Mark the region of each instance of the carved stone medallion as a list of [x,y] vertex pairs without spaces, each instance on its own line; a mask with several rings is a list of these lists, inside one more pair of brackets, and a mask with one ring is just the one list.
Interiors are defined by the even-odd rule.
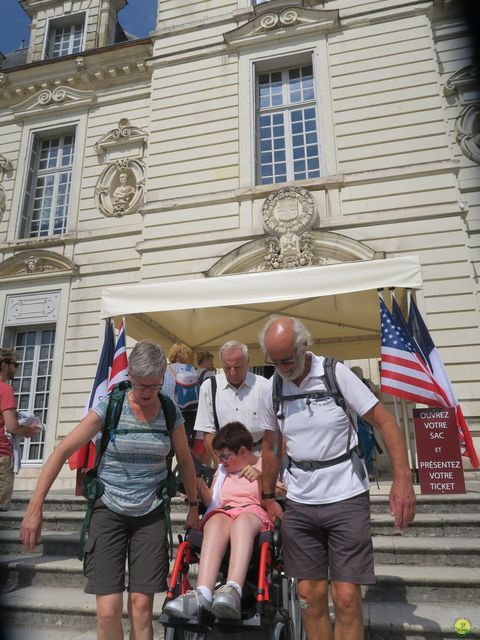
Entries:
[[106,167],[100,176],[95,189],[95,197],[97,206],[101,213],[107,217],[120,216],[136,212],[144,200],[145,186],[145,167],[142,161],[135,159],[122,159],[111,163]]
[[480,103],[475,103],[469,105],[464,108],[456,120],[455,127],[456,140],[465,156],[477,164],[480,164]]
[[310,193],[305,189],[298,187],[285,187],[272,192],[266,199],[262,208],[265,229],[271,233],[279,236],[288,233],[300,233],[313,227],[316,217],[316,213],[314,201]]
[[3,187],[0,184],[0,223],[2,219],[6,209],[6,193]]
[[310,193],[305,189],[297,187],[287,187],[272,192],[265,200],[262,210],[266,234],[265,241],[265,261],[262,270],[293,268],[321,263],[321,259],[314,256],[314,239],[310,231],[314,225],[317,217],[314,200]]

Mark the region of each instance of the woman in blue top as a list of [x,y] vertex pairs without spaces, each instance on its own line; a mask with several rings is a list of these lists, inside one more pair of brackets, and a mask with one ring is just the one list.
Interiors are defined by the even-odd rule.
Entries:
[[193,447],[194,437],[194,427],[196,415],[198,407],[198,376],[197,371],[193,365],[194,355],[192,349],[183,343],[174,343],[171,347],[168,353],[168,360],[170,364],[167,366],[164,383],[164,392],[172,398],[180,409],[184,420],[186,434],[190,447]]
[[[125,583],[125,563],[128,558],[128,611],[131,622],[131,636],[138,640],[153,640],[152,616],[154,593],[165,590],[168,570],[168,551],[165,518],[162,502],[156,495],[157,487],[167,474],[166,455],[173,446],[190,505],[186,526],[198,525],[198,510],[195,472],[185,433],[182,416],[177,408],[174,428],[169,437],[158,393],[163,381],[166,365],[166,359],[160,347],[148,341],[140,341],[133,349],[129,359],[128,374],[133,387],[126,393],[115,437],[110,439],[98,469],[98,475],[105,487],[104,494],[95,504],[85,551],[85,571],[88,581],[85,591],[97,595],[97,639],[102,640],[123,640],[122,618]],[[60,442],[45,464],[26,512],[21,529],[21,538],[28,549],[33,551],[40,538],[42,523],[42,507],[49,490],[67,458],[102,429],[108,403],[106,399],[93,408],[74,430]]]

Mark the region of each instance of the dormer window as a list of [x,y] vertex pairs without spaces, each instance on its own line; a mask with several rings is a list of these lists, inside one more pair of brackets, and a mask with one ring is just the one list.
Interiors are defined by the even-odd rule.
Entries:
[[48,59],[60,57],[78,53],[84,50],[85,13],[79,13],[79,14],[64,16],[60,18],[51,20],[49,24],[48,36],[45,51],[45,58]]

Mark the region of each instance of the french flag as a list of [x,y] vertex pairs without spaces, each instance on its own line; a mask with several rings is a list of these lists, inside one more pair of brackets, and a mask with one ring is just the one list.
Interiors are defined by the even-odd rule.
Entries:
[[[93,385],[83,413],[82,419],[86,416],[89,410],[105,399],[115,384],[128,379],[128,363],[126,350],[125,329],[125,322],[123,317],[119,329],[116,343],[115,345],[113,324],[111,319],[106,319],[104,340]],[[94,466],[96,453],[95,440],[91,440],[71,455],[68,461],[70,469],[77,469],[77,478],[76,495],[81,495],[81,489],[83,473]]]

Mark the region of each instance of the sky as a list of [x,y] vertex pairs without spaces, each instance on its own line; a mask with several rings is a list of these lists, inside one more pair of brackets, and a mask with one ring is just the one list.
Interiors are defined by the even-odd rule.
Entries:
[[[23,38],[28,44],[29,33],[28,29],[29,19],[17,0],[0,0],[1,13],[0,28],[0,51],[5,54],[19,48]],[[156,0],[128,0],[128,5],[118,13],[119,22],[126,31],[138,37],[145,36],[154,29],[156,15]]]

